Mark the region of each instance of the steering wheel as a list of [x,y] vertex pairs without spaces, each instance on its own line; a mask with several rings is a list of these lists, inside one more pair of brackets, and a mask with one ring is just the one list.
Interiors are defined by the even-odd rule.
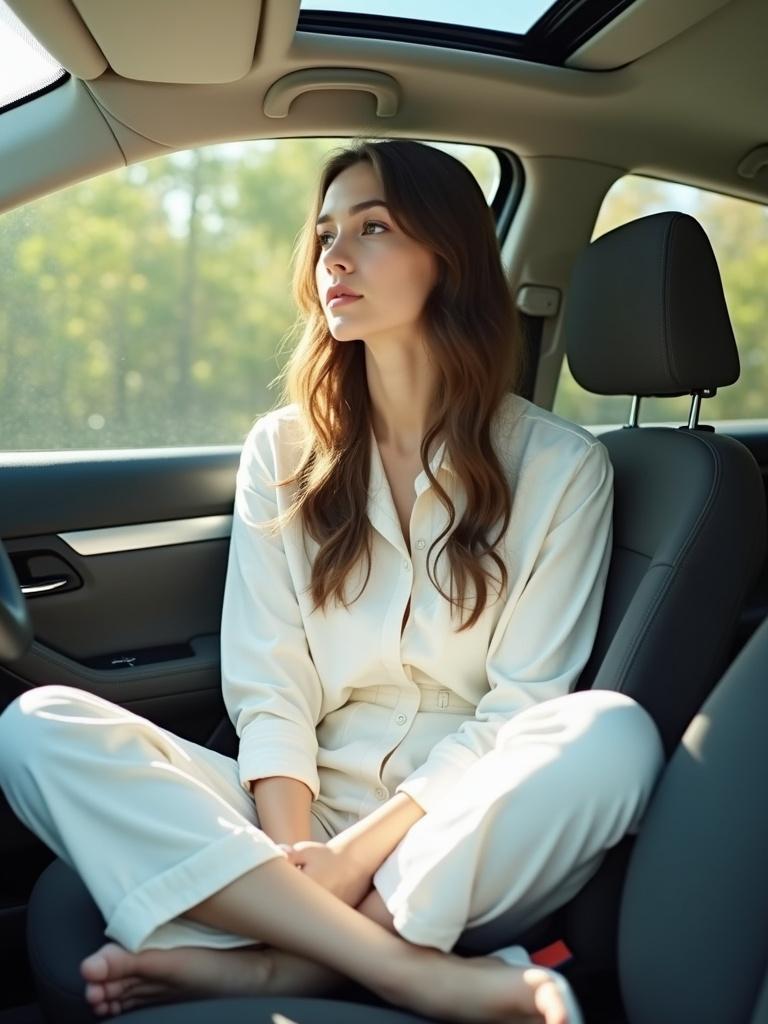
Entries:
[[33,630],[25,599],[20,588],[13,566],[2,544],[0,542],[0,662],[9,662],[18,658],[28,650],[33,636]]

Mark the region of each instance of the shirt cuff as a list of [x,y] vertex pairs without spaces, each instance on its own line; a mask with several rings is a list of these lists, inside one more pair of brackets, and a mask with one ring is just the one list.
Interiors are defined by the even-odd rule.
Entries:
[[406,777],[395,789],[395,794],[404,792],[421,806],[424,811],[428,812],[449,796],[454,786],[464,774],[478,759],[477,755],[457,742],[450,751],[441,751],[439,757],[430,758],[419,768]]
[[316,758],[316,737],[313,732],[309,738],[289,722],[272,719],[262,731],[253,727],[258,723],[251,723],[241,738],[238,756],[239,777],[241,786],[251,795],[251,782],[260,778],[283,776],[294,778],[305,783],[311,791],[313,800],[317,800],[320,787]]

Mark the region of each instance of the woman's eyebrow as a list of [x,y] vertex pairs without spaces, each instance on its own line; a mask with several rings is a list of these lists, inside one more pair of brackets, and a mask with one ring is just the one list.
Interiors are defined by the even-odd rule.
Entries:
[[[384,200],[375,198],[363,201],[353,205],[348,210],[348,214],[352,215],[370,207],[381,206],[388,209],[387,204]],[[316,222],[316,226],[331,220],[333,218],[328,214],[321,213]]]

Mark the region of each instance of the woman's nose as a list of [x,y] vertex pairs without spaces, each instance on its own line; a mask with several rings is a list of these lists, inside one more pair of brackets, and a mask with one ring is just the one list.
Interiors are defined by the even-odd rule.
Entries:
[[331,272],[337,269],[342,269],[349,270],[351,266],[351,258],[347,246],[337,238],[333,241],[332,245],[321,253],[321,262]]

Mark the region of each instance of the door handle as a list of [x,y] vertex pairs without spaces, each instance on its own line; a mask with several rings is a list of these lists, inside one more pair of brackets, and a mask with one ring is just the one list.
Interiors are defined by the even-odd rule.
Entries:
[[52,592],[68,585],[71,579],[67,578],[61,578],[41,583],[34,583],[21,584],[20,588],[22,593],[27,596],[32,596]]

